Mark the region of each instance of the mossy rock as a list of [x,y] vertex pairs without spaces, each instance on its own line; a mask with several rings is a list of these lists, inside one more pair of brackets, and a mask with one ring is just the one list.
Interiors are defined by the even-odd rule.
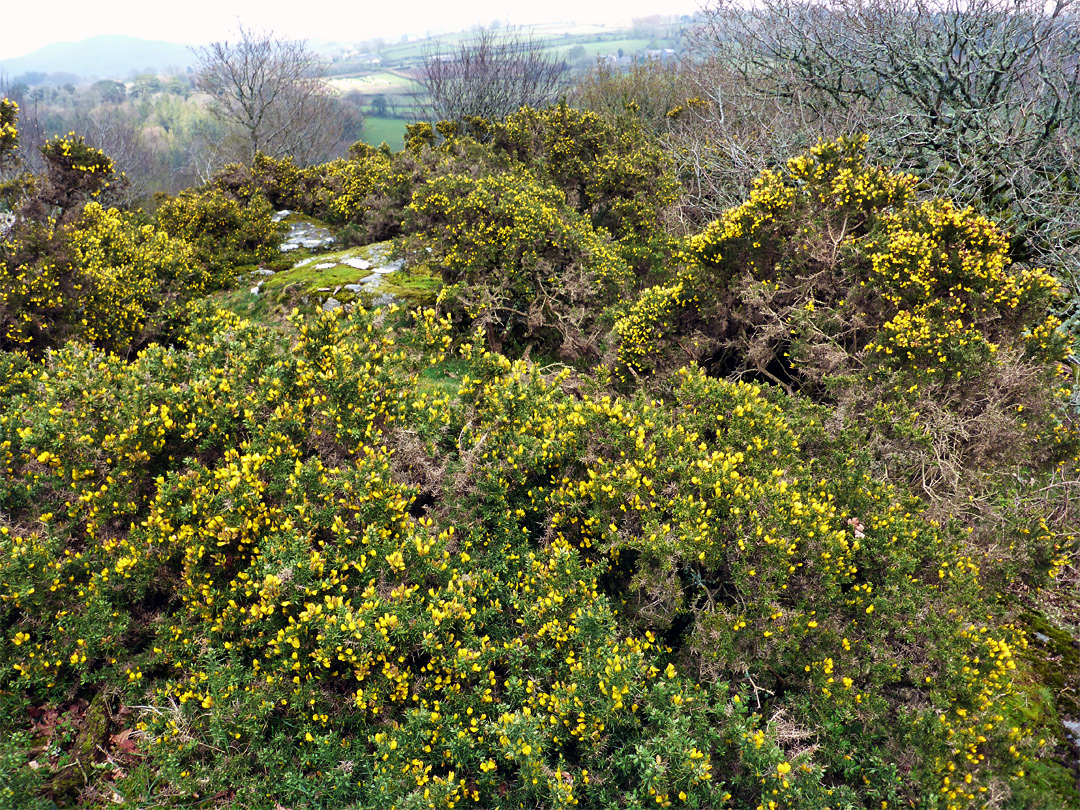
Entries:
[[1028,777],[1023,784],[1025,807],[1080,807],[1080,790],[1078,786],[1076,752],[1066,735],[1062,718],[1080,716],[1080,643],[1068,632],[1052,624],[1039,611],[1021,613],[1020,618],[1028,633],[1029,645],[1024,656],[1036,679],[1027,691],[1026,719],[1033,725],[1059,729],[1057,739],[1047,741],[1053,746],[1053,757],[1032,762],[1027,769]]
[[433,305],[442,286],[442,280],[439,274],[434,274],[424,268],[418,268],[411,270],[406,270],[384,277],[378,285],[373,285],[373,293],[380,294],[389,294],[400,300],[416,306]]
[[1020,617],[1028,632],[1030,643],[1027,656],[1040,681],[1053,695],[1058,712],[1074,717],[1080,716],[1080,641],[1064,630],[1051,624],[1041,613],[1027,612]]
[[[355,302],[367,306],[384,295],[389,295],[410,306],[432,305],[442,284],[440,275],[421,265],[407,267],[387,273],[375,273],[373,269],[364,269],[350,265],[349,261],[363,260],[375,268],[388,266],[392,263],[393,247],[389,241],[306,256],[269,276],[255,277],[249,274],[240,286],[248,296],[250,287],[258,283],[261,287],[257,297],[264,301],[234,302],[229,308],[236,310],[239,303],[245,311],[262,311],[272,308],[290,309],[295,306],[319,305],[332,297],[343,305]],[[363,285],[362,289],[346,289],[354,285]],[[266,269],[276,269],[277,264]]]
[[292,211],[280,221],[287,224],[298,223],[302,223],[309,224],[315,227],[331,230],[331,224],[320,219],[300,212]]
[[382,252],[373,249],[381,246],[356,247],[310,256],[294,263],[287,269],[276,272],[273,276],[266,276],[263,281],[262,293],[276,298],[280,293],[288,291],[290,297],[314,296],[319,297],[319,291],[324,288],[332,290],[338,286],[359,283],[373,275],[373,271],[350,266],[344,262],[351,260],[364,260],[376,266],[382,259]]
[[102,745],[107,739],[111,718],[108,706],[108,698],[105,692],[101,691],[94,696],[82,719],[82,723],[74,744],[70,752],[71,761],[50,779],[46,784],[47,793],[61,806],[74,799],[85,784]]

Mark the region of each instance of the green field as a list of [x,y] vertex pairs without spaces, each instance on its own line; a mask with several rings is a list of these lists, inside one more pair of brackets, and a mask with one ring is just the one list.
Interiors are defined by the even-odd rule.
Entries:
[[[621,48],[627,56],[650,47],[671,47],[678,36],[679,27],[673,24],[666,29],[666,35],[676,39],[653,39],[629,36],[633,31],[629,28],[609,28],[605,26],[567,26],[560,23],[546,26],[534,26],[530,29],[533,36],[544,43],[547,49],[563,53],[576,45],[583,45],[590,56],[617,52]],[[401,67],[420,64],[426,53],[440,50],[445,53],[455,51],[461,39],[468,39],[473,32],[457,32],[419,40],[415,40],[386,47],[380,53],[384,65]]]
[[624,55],[631,56],[637,51],[646,49],[651,41],[644,39],[618,39],[585,43],[581,43],[588,55],[595,56],[617,53],[619,49],[623,49]]
[[333,79],[330,82],[334,89],[341,93],[358,92],[364,95],[395,95],[415,92],[417,85],[414,81],[389,71],[373,71],[367,74]]
[[398,118],[382,118],[369,116],[364,119],[364,126],[361,138],[363,142],[376,147],[385,141],[395,151],[402,149],[406,121]]

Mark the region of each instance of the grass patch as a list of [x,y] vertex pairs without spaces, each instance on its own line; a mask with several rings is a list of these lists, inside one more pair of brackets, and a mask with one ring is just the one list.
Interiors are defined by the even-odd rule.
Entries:
[[471,369],[470,362],[460,357],[448,356],[445,360],[427,367],[420,372],[418,380],[418,390],[428,394],[438,394],[456,397],[460,389],[462,376]]
[[276,328],[284,326],[286,310],[282,305],[266,294],[254,295],[250,292],[251,283],[239,288],[224,291],[212,297],[217,307],[262,325]]

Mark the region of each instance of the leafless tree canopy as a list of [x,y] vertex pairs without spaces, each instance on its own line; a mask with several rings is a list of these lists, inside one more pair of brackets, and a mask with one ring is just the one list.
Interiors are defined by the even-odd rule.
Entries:
[[76,131],[82,133],[90,145],[102,150],[114,163],[116,172],[123,174],[127,181],[121,201],[127,204],[142,204],[150,198],[154,190],[164,186],[167,173],[160,160],[143,136],[140,130],[115,109],[98,109],[76,117]]
[[563,63],[557,54],[548,51],[542,42],[517,29],[509,28],[499,31],[489,28],[480,28],[471,39],[463,41],[453,52],[435,50],[427,53],[419,80],[429,96],[429,110],[432,120],[462,121],[473,116],[490,120],[507,116],[524,106],[541,107],[554,102],[564,87]]
[[819,136],[847,132],[868,132],[875,155],[926,179],[936,190],[995,215],[1020,234],[1017,250],[1036,261],[1075,263],[1080,221],[1080,159],[1080,22],[1065,0],[1045,7],[1042,0],[755,0],[718,0],[706,13],[706,23],[698,32],[700,91],[712,102],[707,113],[710,136],[683,139],[691,160],[718,163],[715,148],[745,162],[744,147],[766,138],[790,147]]
[[292,155],[301,165],[323,161],[348,144],[350,132],[357,125],[328,86],[325,72],[317,56],[309,51],[303,42],[275,39],[271,33],[258,34],[241,26],[239,40],[216,42],[195,51],[200,61],[195,85],[212,97],[212,113],[234,133],[233,140],[225,145],[229,158],[249,163],[257,151],[276,157]]

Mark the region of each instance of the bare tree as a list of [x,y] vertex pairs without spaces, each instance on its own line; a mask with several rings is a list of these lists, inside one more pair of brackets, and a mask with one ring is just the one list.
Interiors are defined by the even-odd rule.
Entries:
[[291,155],[301,164],[323,161],[348,146],[358,127],[358,114],[350,114],[329,87],[324,69],[318,57],[307,49],[304,42],[275,39],[271,32],[257,33],[240,25],[239,40],[216,42],[194,51],[200,62],[195,86],[212,97],[211,112],[234,133],[232,141],[226,145],[229,157],[249,163],[258,151],[274,157]]
[[14,151],[10,156],[16,168],[8,166],[8,170],[21,171],[28,171],[34,174],[42,173],[45,167],[40,151],[46,140],[46,130],[39,106],[44,96],[43,88],[29,88],[24,84],[11,82],[5,73],[0,72],[0,96],[18,105],[18,135]]
[[74,118],[74,130],[83,133],[89,145],[101,150],[112,159],[116,171],[126,178],[122,195],[116,199],[126,205],[142,203],[151,198],[153,192],[164,186],[166,171],[161,159],[146,141],[141,130],[121,111],[115,108],[97,108]]
[[419,79],[428,96],[428,110],[432,120],[462,121],[474,117],[491,120],[505,117],[524,106],[541,107],[554,102],[564,87],[564,63],[555,52],[549,51],[543,43],[520,29],[509,27],[502,30],[480,27],[471,38],[462,41],[456,49],[447,53],[438,48],[426,52]]

